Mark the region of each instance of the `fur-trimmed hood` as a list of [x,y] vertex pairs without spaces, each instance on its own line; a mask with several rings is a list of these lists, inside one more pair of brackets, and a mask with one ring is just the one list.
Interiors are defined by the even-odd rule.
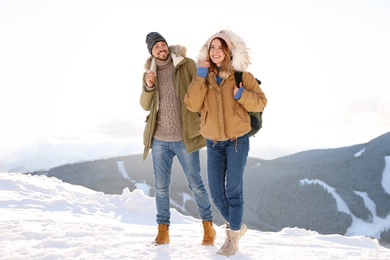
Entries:
[[202,47],[197,57],[198,60],[203,60],[207,58],[210,44],[213,39],[217,37],[221,37],[223,39],[230,39],[230,44],[228,41],[229,48],[231,45],[232,61],[232,68],[237,71],[246,71],[251,63],[249,55],[249,50],[246,45],[243,39],[233,32],[229,30],[221,30],[210,37]]
[[[171,45],[173,46],[169,46],[170,57],[171,55],[173,62],[173,63],[175,67],[186,57],[187,49],[186,47],[179,45]],[[150,56],[146,61],[144,65],[145,70],[148,71],[154,71],[156,75],[157,66],[156,68],[155,58],[152,56]]]

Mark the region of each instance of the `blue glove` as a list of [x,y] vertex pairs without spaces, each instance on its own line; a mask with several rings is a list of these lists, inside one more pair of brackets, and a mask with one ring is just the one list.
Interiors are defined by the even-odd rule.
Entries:
[[239,88],[239,91],[235,94],[234,98],[236,101],[240,99],[244,90],[244,87]]
[[203,78],[206,78],[208,74],[208,68],[202,67],[198,67],[197,70],[197,76],[199,76]]

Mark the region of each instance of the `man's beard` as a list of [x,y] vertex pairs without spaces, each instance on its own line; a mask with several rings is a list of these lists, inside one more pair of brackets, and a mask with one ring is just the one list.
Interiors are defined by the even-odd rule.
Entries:
[[158,54],[157,57],[155,57],[156,59],[162,61],[166,61],[169,57],[169,56],[168,52],[162,52],[167,55],[163,58],[160,58],[160,57]]

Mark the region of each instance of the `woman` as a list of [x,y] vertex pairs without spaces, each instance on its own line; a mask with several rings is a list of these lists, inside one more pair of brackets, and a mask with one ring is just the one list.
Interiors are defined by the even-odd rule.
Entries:
[[[247,229],[242,222],[244,208],[243,175],[249,150],[249,139],[247,133],[251,130],[249,112],[258,112],[263,110],[267,103],[266,98],[255,78],[246,70],[250,63],[248,51],[243,40],[230,30],[223,30],[210,37],[201,49],[198,58],[197,76],[192,80],[184,100],[185,104],[189,110],[201,113],[201,134],[206,138],[207,152],[207,164],[209,188],[213,202],[226,221],[226,237],[224,245],[216,253],[228,256],[233,255],[238,249],[238,241],[245,233]],[[234,71],[243,71],[241,86],[236,86],[234,75]]]

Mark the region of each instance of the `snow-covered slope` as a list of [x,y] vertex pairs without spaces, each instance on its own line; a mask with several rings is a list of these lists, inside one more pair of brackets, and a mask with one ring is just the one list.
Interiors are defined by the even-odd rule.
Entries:
[[[212,247],[202,247],[200,243],[203,235],[200,220],[180,214],[172,208],[172,223],[170,228],[171,244],[162,246],[151,246],[156,234],[154,199],[145,195],[138,189],[133,192],[126,190],[120,195],[107,195],[80,186],[68,184],[54,178],[3,172],[0,176],[0,245],[1,259],[160,259],[226,259],[216,254],[217,249],[224,243],[224,227],[215,226],[217,233],[216,245]],[[339,235],[321,235],[316,232],[295,228],[287,228],[277,232],[261,232],[250,229],[240,241],[240,251],[228,259],[381,259],[390,259],[390,250],[379,245],[376,240],[360,236],[354,237],[347,237]]]

